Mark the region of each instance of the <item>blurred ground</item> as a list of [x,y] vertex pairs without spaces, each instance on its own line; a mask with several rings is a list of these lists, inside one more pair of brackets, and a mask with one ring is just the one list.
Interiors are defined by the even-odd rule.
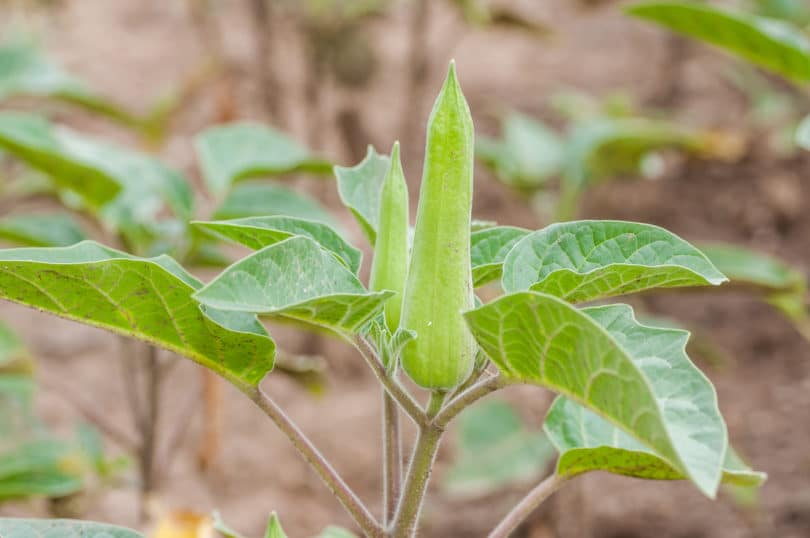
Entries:
[[[632,299],[653,313],[670,315],[713,335],[727,357],[721,364],[700,363],[717,387],[734,446],[756,468],[771,476],[761,492],[761,511],[739,509],[727,496],[711,503],[687,483],[655,483],[603,475],[585,476],[557,496],[525,529],[525,537],[663,538],[810,537],[810,347],[774,310],[743,294],[728,293],[663,294]],[[664,35],[621,17],[614,3],[581,13],[565,0],[522,1],[525,9],[554,28],[554,36],[542,42],[504,33],[467,32],[447,41],[441,31],[451,18],[441,10],[430,45],[437,66],[454,56],[480,130],[493,128],[486,111],[506,102],[528,112],[543,110],[551,91],[566,85],[597,93],[623,88],[644,100],[654,99],[670,76]],[[593,191],[580,216],[629,219],[660,224],[687,238],[731,240],[783,256],[806,270],[810,269],[810,158],[779,159],[764,151],[756,151],[737,165],[688,163],[660,181],[611,184]],[[199,416],[186,416],[189,395],[197,395],[200,373],[193,364],[181,364],[167,382],[162,424],[165,434],[192,419],[192,434],[161,481],[157,503],[163,508],[219,509],[230,524],[257,537],[269,511],[276,509],[291,537],[314,535],[329,523],[350,525],[343,511],[270,423],[235,391],[224,387],[225,421],[221,458],[205,475],[196,470],[194,456]],[[96,87],[123,102],[139,107],[195,69],[201,50],[182,1],[75,0],[58,10],[45,38],[50,51]],[[367,500],[379,496],[379,390],[359,358],[348,349],[327,341],[321,350],[330,363],[328,391],[314,399],[285,379],[270,375],[265,386],[335,462],[336,466]],[[39,399],[45,418],[56,425],[75,422],[77,413],[59,396],[61,385],[85,396],[107,415],[124,420],[116,340],[100,332],[6,304],[0,306],[0,318],[20,330],[41,361],[39,375],[47,387]],[[365,125],[378,149],[386,149],[394,139],[403,109],[426,119],[429,102],[411,103],[402,100],[405,37],[401,12],[374,23],[382,66],[367,90],[352,98],[362,100]],[[727,60],[698,46],[686,64],[676,112],[684,122],[734,128],[746,106],[716,75]],[[425,505],[425,536],[463,537],[484,535],[520,494],[516,488],[470,504],[446,499],[434,491]],[[251,76],[252,46],[249,17],[241,1],[223,0],[224,38],[237,70],[237,117],[259,117],[259,89]],[[477,177],[476,217],[529,227],[539,224],[521,199],[480,171]],[[284,91],[283,111],[290,130],[305,141],[308,108],[301,106],[302,82],[292,30],[281,30],[291,49],[274,50]],[[165,152],[167,159],[195,176],[190,136],[212,121],[211,99],[203,97],[181,114]],[[102,497],[85,516],[134,526],[137,512],[134,493],[121,488]],[[550,396],[524,387],[508,391],[538,427]],[[417,192],[423,139],[404,141],[405,166],[413,193]],[[345,160],[345,148],[335,129],[326,129],[321,150]],[[127,137],[100,122],[70,118],[73,124],[126,141]],[[282,341],[289,348],[304,348],[305,339],[284,330]],[[35,505],[4,506],[0,513],[30,514]],[[439,474],[452,454],[448,443],[439,455]],[[335,205],[336,195],[318,190],[320,198]],[[324,99],[347,98],[332,87]],[[443,73],[432,72],[435,89]],[[357,230],[344,213],[346,226]]]

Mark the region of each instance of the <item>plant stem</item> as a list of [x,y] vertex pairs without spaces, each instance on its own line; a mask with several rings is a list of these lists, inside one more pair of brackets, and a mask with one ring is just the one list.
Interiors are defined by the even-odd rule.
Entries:
[[481,398],[507,385],[508,381],[497,375],[485,379],[477,383],[453,398],[435,417],[433,422],[436,427],[443,429],[463,410]]
[[383,522],[386,526],[392,522],[396,511],[396,506],[400,495],[402,474],[401,441],[399,423],[399,410],[397,404],[387,392],[383,391],[383,426],[384,430],[383,441],[383,451],[384,455],[383,468],[384,492],[384,504],[385,510]]
[[[419,426],[419,431],[409,467],[406,480],[393,525],[392,536],[396,538],[411,538],[415,533],[423,500],[427,489],[435,457],[444,430],[432,424]],[[436,391],[431,393],[431,397],[427,407],[427,416],[433,418],[440,410],[445,398],[445,393]]]
[[154,480],[155,474],[154,469],[157,440],[157,429],[159,418],[159,407],[161,380],[161,369],[158,360],[158,349],[153,346],[147,346],[147,361],[146,366],[147,370],[145,407],[144,414],[144,428],[142,432],[142,444],[139,455],[140,461],[141,494],[142,498],[141,507],[141,519],[146,520],[146,501],[154,488]]
[[420,427],[427,424],[428,420],[427,416],[416,401],[399,383],[395,377],[388,375],[385,368],[367,342],[363,338],[359,338],[352,342],[355,347],[370,367],[377,378],[382,384],[386,391],[410,418]]
[[383,529],[359,498],[306,436],[291,420],[277,404],[258,387],[236,385],[239,389],[251,399],[276,425],[287,437],[298,451],[316,472],[332,493],[341,503],[356,523],[366,535],[372,538],[380,538],[384,536]]
[[513,531],[544,501],[565,483],[569,478],[559,476],[555,473],[545,479],[528,493],[507,515],[495,528],[488,536],[488,538],[508,538]]

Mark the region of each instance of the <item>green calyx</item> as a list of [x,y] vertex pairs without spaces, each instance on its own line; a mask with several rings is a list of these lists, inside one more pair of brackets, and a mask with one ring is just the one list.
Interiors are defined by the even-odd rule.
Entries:
[[468,378],[474,363],[476,346],[461,314],[475,306],[470,261],[470,230],[473,184],[474,135],[470,111],[457,80],[455,66],[451,63],[444,85],[436,101],[428,123],[426,151],[411,259],[402,307],[402,326],[418,335],[404,347],[401,358],[404,370],[419,386],[439,390],[450,390]]

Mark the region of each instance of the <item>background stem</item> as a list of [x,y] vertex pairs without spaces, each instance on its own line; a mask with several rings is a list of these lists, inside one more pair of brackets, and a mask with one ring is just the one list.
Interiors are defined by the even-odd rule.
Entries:
[[526,495],[507,515],[496,527],[490,534],[488,538],[508,538],[511,533],[544,501],[565,483],[567,478],[561,477],[555,473],[546,478]]

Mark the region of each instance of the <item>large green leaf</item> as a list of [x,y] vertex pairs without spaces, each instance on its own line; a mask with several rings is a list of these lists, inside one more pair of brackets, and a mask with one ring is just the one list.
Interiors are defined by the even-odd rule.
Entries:
[[69,214],[61,213],[54,214],[34,214],[16,215],[0,218],[0,239],[24,246],[39,246],[46,247],[69,246],[86,239],[85,233],[77,220]]
[[104,524],[77,520],[31,519],[0,518],[0,537],[5,538],[144,538],[140,533],[120,527]]
[[235,186],[214,213],[213,218],[219,220],[226,220],[258,216],[287,216],[306,219],[324,223],[337,228],[335,221],[319,203],[310,197],[279,185],[256,182],[247,182]]
[[[546,416],[545,430],[560,454],[556,472],[561,476],[574,476],[591,471],[606,471],[623,475],[649,479],[668,480],[682,479],[686,477],[637,440],[587,408],[560,395],[555,401]],[[723,466],[723,483],[741,486],[757,486],[765,480],[765,474],[750,470],[729,447]]]
[[331,172],[332,164],[325,160],[312,154],[309,150],[282,133],[268,126],[255,123],[236,123],[209,128],[196,137],[195,144],[202,172],[209,189],[217,196],[225,195],[233,183],[240,180],[262,176],[280,175],[300,171],[327,174]]
[[216,237],[226,239],[246,246],[254,250],[258,250],[293,236],[300,235],[308,237],[316,241],[324,248],[331,251],[336,255],[356,274],[359,270],[362,258],[362,252],[353,247],[336,232],[326,224],[309,220],[291,217],[279,216],[251,217],[239,219],[209,222],[195,221],[193,225],[210,233]]
[[91,241],[85,241],[69,248],[29,248],[0,250],[0,297],[71,319],[144,340],[189,358],[240,384],[256,385],[273,366],[274,344],[258,321],[252,315],[201,308],[191,295],[203,285],[184,270],[170,257],[140,258],[110,249]]
[[334,173],[338,182],[339,195],[343,203],[352,213],[359,223],[364,233],[373,246],[375,242],[379,216],[380,198],[383,184],[389,165],[390,157],[378,153],[369,145],[366,157],[360,163],[353,167],[334,166]]
[[341,334],[356,333],[372,318],[381,312],[385,300],[390,297],[391,292],[368,292],[353,273],[330,252],[308,237],[295,236],[264,248],[232,265],[195,294],[195,298],[204,304],[221,310],[254,313],[299,321],[330,329]]
[[490,493],[500,487],[517,482],[533,481],[543,472],[555,454],[553,447],[546,436],[541,431],[530,431],[524,424],[513,407],[502,401],[495,400],[483,402],[465,411],[459,418],[458,453],[456,461],[443,477],[443,487],[451,494],[458,496],[477,496]]
[[709,382],[686,357],[684,347],[689,334],[683,331],[648,328],[637,323],[630,308],[624,305],[597,307],[580,310],[554,296],[533,292],[523,292],[506,296],[466,314],[471,331],[485,352],[508,379],[545,386],[586,406],[629,434],[693,482],[707,496],[714,497],[719,484],[727,445],[726,428],[718,409],[715,391]]
[[533,290],[552,294],[572,302],[580,302],[650,289],[686,286],[718,285],[727,280],[698,249],[671,233],[657,226],[621,221],[578,221],[556,224],[527,235],[514,246],[504,261],[502,284],[506,292]]
[[649,2],[630,6],[626,11],[633,16],[652,21],[674,31],[718,46],[759,66],[773,71],[797,82],[804,83],[810,82],[810,39],[795,27],[780,21],[693,2]]
[[500,139],[491,139],[480,136],[476,142],[476,156],[492,169],[500,181],[513,186],[524,188],[537,188],[559,172],[562,164],[564,149],[563,142],[555,132],[541,123],[517,112],[511,112],[504,119],[502,125],[502,134]]
[[478,231],[474,231],[471,235],[471,258],[474,287],[479,287],[491,281],[501,278],[503,262],[509,252],[517,242],[530,232],[521,228],[505,226],[498,226]]

